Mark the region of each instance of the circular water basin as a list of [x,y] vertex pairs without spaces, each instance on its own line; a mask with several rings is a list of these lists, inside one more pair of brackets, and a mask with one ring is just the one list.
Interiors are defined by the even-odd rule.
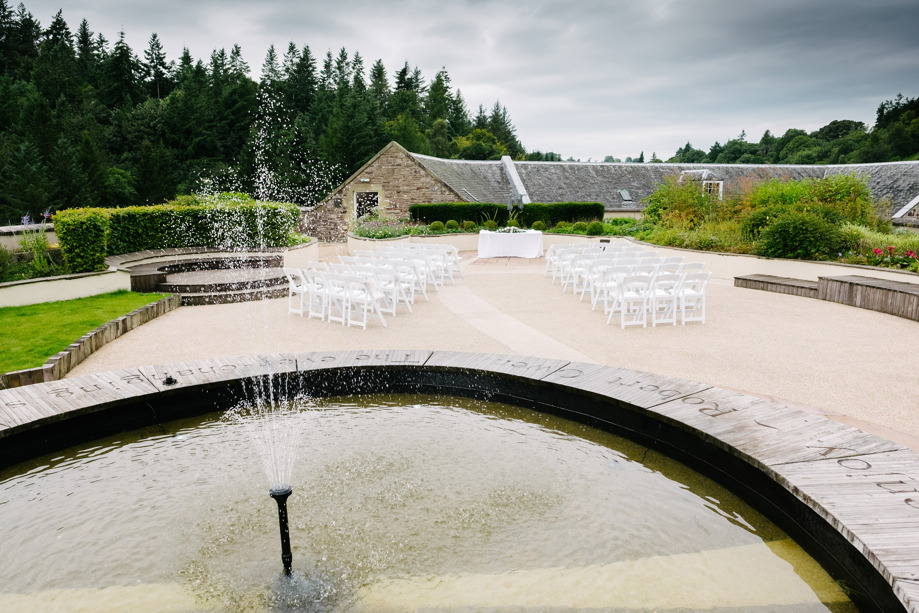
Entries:
[[588,426],[509,405],[443,396],[372,395],[302,402],[288,426],[301,429],[288,504],[294,573],[290,579],[282,576],[276,507],[248,426],[216,413],[129,432],[0,471],[0,610],[223,611],[303,610],[332,611],[492,610],[719,611],[855,611],[844,590],[776,526],[720,485],[645,447]]

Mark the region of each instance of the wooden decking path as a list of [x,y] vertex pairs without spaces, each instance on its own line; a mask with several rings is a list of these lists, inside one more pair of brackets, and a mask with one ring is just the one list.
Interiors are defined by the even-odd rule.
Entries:
[[820,299],[890,314],[919,322],[919,282],[913,283],[852,275],[835,277],[819,277],[817,282],[762,274],[755,274],[734,277],[734,286]]

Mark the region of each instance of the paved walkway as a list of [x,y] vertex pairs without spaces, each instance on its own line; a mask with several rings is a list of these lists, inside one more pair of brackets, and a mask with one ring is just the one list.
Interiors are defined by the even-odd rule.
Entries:
[[[657,249],[662,255],[685,254],[688,261],[706,261],[714,276],[709,287],[707,323],[621,330],[617,325],[607,325],[605,316],[543,276],[544,260],[497,259],[477,260],[474,252],[463,252],[463,277],[416,303],[413,314],[402,311],[384,327],[374,321],[366,331],[288,315],[286,299],[226,305],[183,307],[137,329],[103,347],[68,375],[72,376],[130,367],[197,359],[269,353],[383,348],[429,349],[512,354],[580,360],[674,376],[741,391],[809,409],[919,449],[919,369],[915,364],[919,323],[884,314],[817,300],[732,287],[734,275],[769,274],[816,280],[817,276],[859,274],[919,282],[916,278],[885,271],[868,271],[830,265]],[[322,246],[322,260],[333,260],[344,245]]]

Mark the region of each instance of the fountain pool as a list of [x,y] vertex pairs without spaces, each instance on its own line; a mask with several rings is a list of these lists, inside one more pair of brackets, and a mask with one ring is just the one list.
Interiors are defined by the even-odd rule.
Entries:
[[514,406],[456,397],[389,394],[321,399],[304,405],[297,418],[303,433],[289,501],[295,580],[310,586],[287,601],[277,557],[277,526],[274,505],[266,496],[265,478],[246,429],[217,412],[144,428],[77,446],[0,471],[1,610],[130,610],[223,611],[300,610],[344,611],[586,609],[617,611],[687,610],[856,611],[842,589],[781,530],[725,488],[651,449],[588,426]]

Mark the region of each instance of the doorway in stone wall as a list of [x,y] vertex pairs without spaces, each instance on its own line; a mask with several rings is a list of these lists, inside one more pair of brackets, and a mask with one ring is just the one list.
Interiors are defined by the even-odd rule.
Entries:
[[360,217],[372,211],[379,203],[379,194],[376,192],[355,192],[355,212],[357,217]]

